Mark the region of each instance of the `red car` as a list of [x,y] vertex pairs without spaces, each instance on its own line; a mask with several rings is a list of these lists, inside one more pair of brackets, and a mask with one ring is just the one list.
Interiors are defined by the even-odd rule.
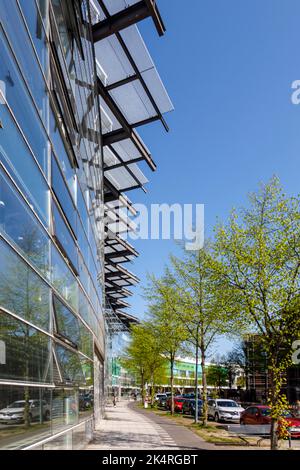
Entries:
[[256,424],[270,424],[271,422],[270,411],[270,407],[269,407],[265,405],[256,405],[246,408],[246,410],[241,413],[240,422],[242,424],[252,425]]
[[[241,419],[240,420],[241,424],[253,425],[266,424],[271,424],[270,407],[265,405],[256,405],[248,407],[241,415]],[[290,412],[286,412],[282,417],[288,424],[291,436],[296,438],[300,437],[300,417],[293,416]],[[278,425],[280,428],[280,419]]]
[[[175,396],[174,399],[174,411],[178,412],[182,412],[182,407],[185,400],[183,397],[179,396]],[[171,407],[171,397],[169,397],[166,403],[166,406],[170,411]]]

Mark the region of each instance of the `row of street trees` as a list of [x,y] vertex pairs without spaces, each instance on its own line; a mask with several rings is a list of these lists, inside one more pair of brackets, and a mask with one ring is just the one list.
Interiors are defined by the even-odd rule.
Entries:
[[[148,286],[145,292],[149,308],[147,322],[138,328],[151,332],[155,347],[146,342],[156,356],[163,356],[169,360],[171,372],[171,391],[173,387],[175,358],[181,350],[188,347],[193,348],[196,362],[195,392],[197,405],[198,383],[198,364],[202,373],[203,425],[207,425],[207,370],[205,366],[210,349],[220,335],[242,335],[248,333],[259,335],[266,355],[270,379],[269,390],[269,401],[272,411],[271,448],[277,448],[277,424],[279,416],[287,405],[286,398],[282,391],[286,370],[292,363],[292,344],[299,336],[300,319],[299,310],[300,228],[299,198],[290,197],[284,194],[278,180],[274,177],[270,183],[261,186],[258,192],[249,196],[249,207],[238,211],[233,210],[226,224],[217,224],[213,242],[207,242],[202,250],[185,252],[181,258],[173,256],[162,277],[150,276]],[[198,420],[197,408],[194,419]]]

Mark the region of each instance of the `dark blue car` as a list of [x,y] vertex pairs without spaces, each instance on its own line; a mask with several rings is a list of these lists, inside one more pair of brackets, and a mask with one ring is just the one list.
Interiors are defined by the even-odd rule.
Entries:
[[[183,414],[186,414],[195,415],[195,406],[196,402],[194,399],[190,399],[184,401],[182,409]],[[199,399],[198,402],[198,416],[201,416],[203,412],[203,403],[201,399]]]

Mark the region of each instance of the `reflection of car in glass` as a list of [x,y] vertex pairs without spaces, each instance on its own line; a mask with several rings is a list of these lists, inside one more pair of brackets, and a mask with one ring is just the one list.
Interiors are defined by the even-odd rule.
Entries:
[[[0,423],[8,424],[11,423],[20,423],[24,422],[25,400],[20,400],[14,402],[6,407],[0,410]],[[45,400],[29,400],[29,421],[39,420],[41,415],[44,420],[49,420],[50,416],[50,408]]]
[[82,411],[88,410],[92,408],[93,406],[93,398],[92,394],[88,393],[87,393],[79,396],[79,410]]

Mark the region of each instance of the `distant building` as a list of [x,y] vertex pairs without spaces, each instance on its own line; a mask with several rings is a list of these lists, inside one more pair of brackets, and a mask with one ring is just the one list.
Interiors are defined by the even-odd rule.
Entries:
[[[267,356],[262,346],[259,335],[249,335],[244,339],[243,346],[245,354],[245,367],[246,399],[253,402],[258,402],[265,403],[268,397],[270,380],[268,370]],[[296,366],[289,367],[286,373],[286,383],[283,388],[287,396],[289,402],[292,403],[300,399],[300,365],[294,365]]]

